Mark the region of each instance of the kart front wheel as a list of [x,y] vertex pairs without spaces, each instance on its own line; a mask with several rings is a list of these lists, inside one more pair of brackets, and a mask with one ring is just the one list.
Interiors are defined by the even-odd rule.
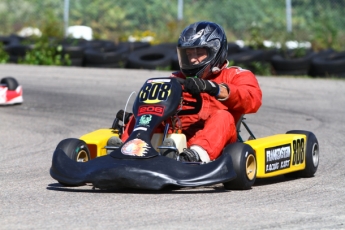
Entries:
[[12,77],[4,77],[6,78],[2,78],[0,82],[0,84],[5,84],[7,86],[8,90],[16,90],[19,85],[16,79]]
[[317,170],[319,163],[319,146],[318,141],[316,137],[312,132],[300,130],[292,130],[287,132],[287,134],[301,134],[306,135],[306,149],[305,158],[306,162],[305,163],[306,165],[304,170],[286,174],[287,177],[313,177]]
[[232,157],[233,165],[235,171],[237,175],[236,179],[225,183],[223,183],[225,189],[234,190],[246,190],[251,188],[254,183],[256,179],[257,168],[256,157],[255,152],[252,147],[240,142],[227,145],[222,154],[228,154]]
[[88,148],[86,143],[82,140],[74,138],[63,139],[57,146],[56,149],[62,149],[70,159],[71,159],[78,162],[85,162],[90,160],[90,152]]

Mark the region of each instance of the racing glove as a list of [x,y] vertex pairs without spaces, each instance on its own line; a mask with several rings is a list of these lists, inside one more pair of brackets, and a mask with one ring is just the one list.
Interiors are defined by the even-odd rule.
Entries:
[[184,150],[181,154],[180,152],[179,158],[180,156],[180,161],[187,162],[200,162],[201,160],[198,153],[194,150],[190,149],[184,149]]
[[[116,115],[116,119],[117,118],[125,124],[127,124],[128,123],[130,118],[133,114],[134,113],[124,112],[124,110],[119,110]],[[125,117],[122,116],[125,114]]]
[[219,93],[220,89],[218,84],[214,82],[209,80],[205,80],[198,78],[187,78],[184,83],[184,87],[185,91],[189,92],[190,94],[195,95],[205,92],[212,96],[217,96]]

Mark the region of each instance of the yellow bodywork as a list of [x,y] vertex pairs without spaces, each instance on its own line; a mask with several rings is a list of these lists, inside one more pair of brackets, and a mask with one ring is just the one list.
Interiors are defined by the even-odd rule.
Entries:
[[79,138],[84,141],[85,141],[90,151],[90,155],[91,159],[93,159],[97,157],[103,156],[107,154],[107,150],[104,148],[107,144],[107,142],[112,136],[116,136],[119,137],[118,131],[113,129],[99,129],[84,135]]
[[253,140],[246,141],[245,143],[249,145],[254,149],[256,153],[257,169],[257,178],[264,178],[276,176],[288,173],[305,169],[306,163],[305,164],[306,152],[306,136],[301,134],[278,134],[276,135],[270,136]]

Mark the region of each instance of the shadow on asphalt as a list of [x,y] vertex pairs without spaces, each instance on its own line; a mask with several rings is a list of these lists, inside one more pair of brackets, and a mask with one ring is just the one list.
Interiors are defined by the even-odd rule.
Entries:
[[[120,193],[143,194],[189,194],[212,193],[219,193],[230,192],[233,190],[226,190],[222,184],[209,186],[197,187],[183,187],[185,188],[173,187],[174,186],[164,188],[161,190],[151,190],[122,188],[112,189],[103,189],[93,188],[92,184],[88,184],[81,186],[66,186],[59,183],[52,183],[47,186],[47,190],[69,192],[97,193]],[[278,176],[270,178],[257,178],[252,188],[274,184],[288,182],[286,181],[298,180],[299,178],[290,177],[284,176]],[[233,191],[239,191],[238,189]]]
[[127,188],[111,189],[101,189],[95,188],[90,184],[82,186],[65,186],[58,183],[52,183],[47,186],[47,190],[67,192],[72,192],[95,193],[120,193],[143,194],[188,194],[211,193],[217,193],[232,192],[229,190],[224,189],[223,185],[216,186],[190,187],[186,188],[168,187],[156,191],[154,190],[149,190],[131,189]]
[[253,187],[257,187],[262,186],[273,184],[281,183],[294,180],[298,180],[299,178],[284,176],[283,174],[282,176],[278,176],[269,178],[257,178]]

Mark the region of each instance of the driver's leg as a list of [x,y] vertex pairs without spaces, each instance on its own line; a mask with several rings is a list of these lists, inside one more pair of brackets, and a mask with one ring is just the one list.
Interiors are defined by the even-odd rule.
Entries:
[[206,121],[202,130],[197,131],[195,135],[191,138],[189,140],[187,144],[189,147],[193,149],[193,146],[198,146],[205,150],[209,156],[210,160],[216,159],[221,153],[226,144],[236,142],[237,138],[236,127],[234,119],[232,115],[228,111],[224,110],[218,110],[209,117]]

